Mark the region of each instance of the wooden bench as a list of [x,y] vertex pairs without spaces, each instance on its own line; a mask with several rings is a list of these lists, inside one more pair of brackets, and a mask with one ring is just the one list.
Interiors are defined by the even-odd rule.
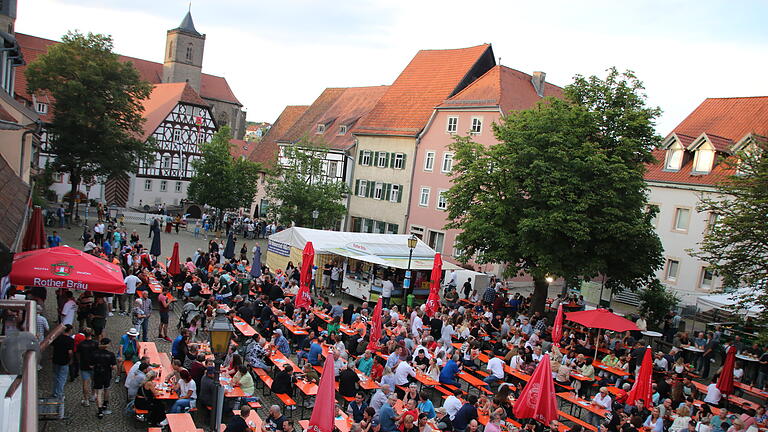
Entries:
[[593,432],[597,432],[597,427],[594,426],[576,417],[562,411],[558,410],[558,415],[564,419],[571,422],[579,425],[586,429],[587,429]]
[[263,375],[257,375],[264,384],[266,392],[270,392],[271,390],[271,386],[273,382],[272,378],[265,374]]
[[[275,397],[276,395],[286,407],[290,407],[296,405],[296,401],[289,396],[290,395],[284,394],[275,393]],[[293,418],[292,417],[293,408],[288,410],[289,414],[289,418]]]
[[557,386],[567,391],[574,391],[574,389],[572,386],[565,384],[559,383],[559,382],[555,380],[554,383]]
[[257,401],[251,401],[247,403],[252,409],[258,409],[262,407],[262,405]]

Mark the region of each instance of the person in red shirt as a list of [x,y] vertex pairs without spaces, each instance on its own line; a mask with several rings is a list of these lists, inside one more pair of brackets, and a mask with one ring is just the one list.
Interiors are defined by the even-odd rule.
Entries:
[[374,363],[371,370],[370,374],[370,378],[375,382],[379,382],[383,376],[384,368],[383,361],[380,357],[376,356],[374,359]]

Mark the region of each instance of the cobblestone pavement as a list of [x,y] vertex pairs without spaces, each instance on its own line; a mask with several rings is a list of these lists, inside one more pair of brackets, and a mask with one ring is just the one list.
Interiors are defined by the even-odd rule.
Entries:
[[[146,424],[139,424],[123,412],[126,405],[126,397],[123,373],[119,384],[113,382],[110,391],[110,401],[109,408],[114,412],[100,420],[96,418],[97,409],[94,402],[90,407],[83,407],[80,403],[82,399],[81,381],[79,377],[73,382],[67,382],[65,389],[65,405],[66,419],[61,421],[48,421],[40,423],[40,431],[54,431],[75,430],[93,432],[118,432],[134,430],[147,430]],[[162,233],[162,249],[164,256],[171,256],[174,241],[180,242],[180,256],[182,260],[194,254],[196,248],[207,250],[207,241],[202,238],[195,239],[192,233],[183,232],[178,235]],[[105,333],[113,342],[110,348],[116,352],[117,342],[122,334],[132,326],[129,317],[116,314],[108,318]],[[38,374],[38,397],[48,397],[52,391],[52,370],[50,349],[44,353],[42,368]],[[67,244],[73,247],[82,248],[82,243],[79,239],[83,229],[74,227],[70,229],[57,229],[63,240],[62,244]],[[150,340],[156,342],[159,352],[170,352],[170,343],[156,338],[159,321],[159,315],[155,311],[150,320]],[[56,309],[56,302],[51,292],[45,307],[45,315],[52,327],[57,324]],[[128,234],[135,228],[143,241],[147,245],[148,225],[127,225]],[[176,336],[175,325],[178,321],[178,314],[171,312],[169,334],[172,338]],[[272,403],[276,403],[276,399],[268,396],[263,404],[267,407]],[[255,240],[245,240],[249,250],[253,247]],[[266,414],[266,408],[261,408],[259,413],[263,418]],[[265,240],[259,240],[262,250],[265,250]],[[197,426],[203,426],[202,422],[196,418]],[[240,238],[237,249],[238,254],[242,240]],[[47,233],[51,232],[52,228],[47,228]],[[294,415],[294,420],[298,420],[298,415]]]

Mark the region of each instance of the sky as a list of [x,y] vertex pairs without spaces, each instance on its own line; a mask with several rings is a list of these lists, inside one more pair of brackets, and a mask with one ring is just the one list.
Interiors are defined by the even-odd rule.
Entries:
[[[203,72],[224,77],[247,111],[247,120],[273,122],[286,105],[309,104],[326,88],[391,84],[418,50],[468,47],[490,42],[499,63],[526,72],[545,71],[547,81],[560,86],[568,85],[576,74],[605,76],[607,68],[631,69],[645,84],[649,104],[664,110],[657,122],[657,132],[665,136],[707,97],[768,96],[768,33],[763,22],[768,13],[768,1],[728,1],[698,0],[634,1],[556,0],[543,1],[365,0],[196,0],[190,6],[196,29],[206,35]],[[162,63],[167,29],[177,28],[191,4],[185,0],[19,0],[15,31],[57,40],[70,29],[112,35],[117,53]]]

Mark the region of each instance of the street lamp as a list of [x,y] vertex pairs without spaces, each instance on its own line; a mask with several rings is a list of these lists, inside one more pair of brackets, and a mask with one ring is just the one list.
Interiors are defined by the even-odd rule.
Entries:
[[406,272],[405,279],[403,285],[403,308],[406,304],[406,296],[408,292],[411,288],[411,278],[412,280],[411,271],[411,265],[413,250],[417,246],[418,240],[416,236],[412,234],[407,240],[407,244],[409,249],[409,254],[408,267]]
[[209,342],[211,350],[214,355],[216,373],[215,380],[217,387],[216,414],[214,418],[214,430],[218,431],[220,427],[222,419],[224,396],[224,391],[219,379],[219,375],[223,357],[227,354],[230,342],[234,329],[226,315],[224,309],[217,309],[215,318],[209,329]]
[[311,214],[313,219],[313,228],[314,230],[315,226],[317,219],[319,216],[319,212],[316,208],[315,210],[313,210]]

